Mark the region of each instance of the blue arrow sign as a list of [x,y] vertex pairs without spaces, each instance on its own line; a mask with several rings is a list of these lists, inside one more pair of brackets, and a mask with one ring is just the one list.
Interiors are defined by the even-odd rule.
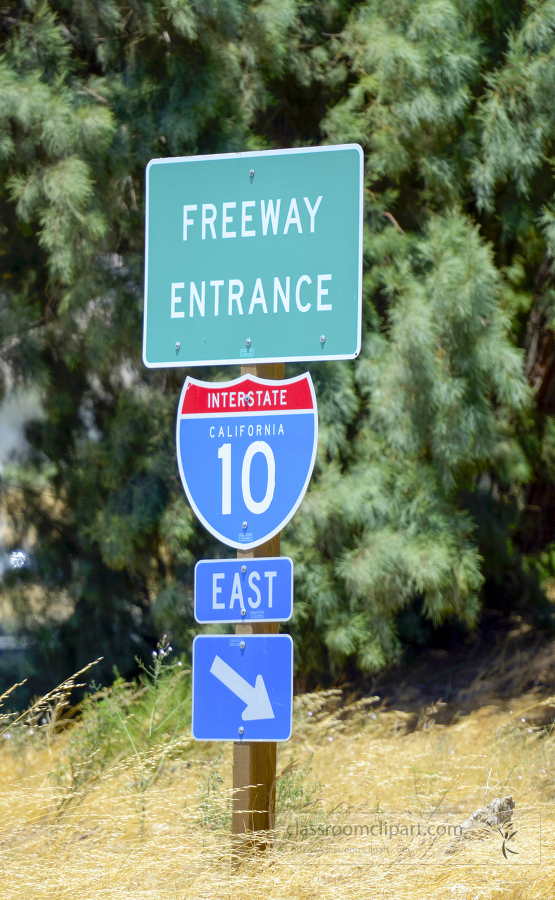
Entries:
[[316,400],[310,374],[305,374],[292,379],[275,381],[247,375],[230,382],[206,383],[187,377],[179,403],[176,437],[178,463],[183,486],[194,512],[207,529],[222,542],[237,549],[259,546],[281,530],[300,505],[312,473],[316,452],[318,426]]
[[194,609],[196,621],[203,624],[216,622],[227,623],[259,620],[270,621],[288,621],[292,615],[293,599],[293,563],[288,557],[273,557],[269,558],[212,560],[200,560],[195,567]]
[[293,644],[289,635],[250,635],[240,636],[199,635],[193,641],[193,681],[192,732],[196,740],[283,741],[290,739],[292,727]]

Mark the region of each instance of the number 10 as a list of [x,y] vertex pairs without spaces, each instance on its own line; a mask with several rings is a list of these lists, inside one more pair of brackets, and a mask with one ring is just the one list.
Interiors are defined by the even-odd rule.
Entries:
[[[261,514],[268,509],[273,499],[275,488],[275,458],[271,447],[264,441],[255,441],[248,446],[243,459],[241,484],[244,503],[249,511],[256,514]],[[258,453],[262,453],[266,458],[268,473],[265,497],[260,501],[255,501],[252,497],[250,483],[251,464],[254,456]],[[218,448],[218,458],[222,460],[222,515],[231,514],[231,444],[227,443]]]

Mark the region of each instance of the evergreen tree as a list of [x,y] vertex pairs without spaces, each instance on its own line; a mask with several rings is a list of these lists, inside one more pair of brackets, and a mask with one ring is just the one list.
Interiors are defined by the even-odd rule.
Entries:
[[[359,361],[312,365],[321,425],[316,474],[303,505],[286,530],[283,546],[296,565],[295,632],[299,673],[320,680],[350,664],[361,671],[375,670],[391,659],[426,620],[475,622],[487,591],[525,582],[525,571],[540,562],[542,579],[552,577],[555,435],[552,416],[552,260],[555,255],[552,78],[555,49],[555,2],[503,3],[499,0],[425,0],[310,3],[297,0],[138,1],[134,2],[13,2],[0,12],[0,340],[4,378],[40,390],[45,416],[28,427],[29,453],[3,473],[3,496],[18,540],[32,527],[36,533],[35,564],[5,578],[3,585],[37,640],[36,671],[59,676],[104,652],[106,679],[114,662],[126,674],[136,653],[146,653],[156,629],[172,628],[186,649],[192,633],[192,568],[197,558],[228,554],[194,519],[179,483],[173,441],[175,408],[185,370],[146,371],[140,362],[145,166],[151,157],[357,141],[365,150],[364,343]],[[63,596],[75,610],[57,625],[47,610]],[[236,370],[193,370],[196,378],[234,378]]]

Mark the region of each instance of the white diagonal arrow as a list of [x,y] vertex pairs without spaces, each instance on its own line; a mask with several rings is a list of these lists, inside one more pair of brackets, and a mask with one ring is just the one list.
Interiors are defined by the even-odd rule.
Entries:
[[262,675],[257,676],[254,688],[216,654],[210,672],[243,701],[248,705],[242,713],[242,720],[271,719],[275,718]]

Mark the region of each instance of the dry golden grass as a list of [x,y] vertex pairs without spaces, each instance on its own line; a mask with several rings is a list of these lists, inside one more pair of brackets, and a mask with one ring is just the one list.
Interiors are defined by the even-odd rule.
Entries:
[[[187,738],[166,757],[157,782],[141,791],[140,760],[121,758],[59,812],[60,790],[49,775],[66,756],[68,732],[48,742],[34,734],[19,742],[4,739],[0,748],[0,837],[3,897],[47,900],[118,898],[233,898],[237,900],[283,900],[405,898],[472,900],[530,900],[555,896],[554,820],[555,774],[555,740],[545,728],[533,727],[550,704],[537,705],[536,696],[523,696],[506,707],[493,704],[463,716],[449,726],[435,725],[433,709],[423,712],[416,730],[407,734],[403,711],[377,709],[369,703],[336,710],[338,695],[331,693],[296,698],[294,738],[278,749],[278,771],[286,766],[293,750],[301,764],[313,753],[311,779],[322,782],[319,802],[290,810],[270,851],[245,860],[233,871],[229,834],[213,820],[199,825],[199,795],[219,746],[190,743]],[[350,827],[381,822],[400,826],[462,823],[473,811],[509,793],[516,803],[513,823],[518,832],[510,844],[519,855],[502,856],[502,836],[495,828],[484,829],[474,838],[449,847],[450,837],[397,835],[393,839],[349,834]],[[231,746],[225,744],[221,770],[224,796],[231,782]],[[332,832],[318,835],[318,824]],[[316,834],[301,833],[312,824]],[[165,750],[159,747],[151,750],[153,757]],[[225,796],[214,803],[225,807]]]

